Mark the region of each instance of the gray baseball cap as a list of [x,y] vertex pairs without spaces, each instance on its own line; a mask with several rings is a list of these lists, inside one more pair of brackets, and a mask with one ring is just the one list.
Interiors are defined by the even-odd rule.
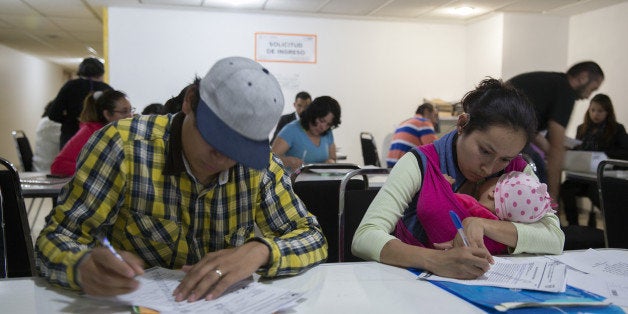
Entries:
[[241,57],[230,57],[217,61],[201,81],[199,86],[200,98],[196,113],[197,127],[205,141],[221,153],[237,162],[249,167],[261,170],[268,167],[270,158],[270,147],[268,139],[269,133],[277,123],[283,110],[284,102],[283,95],[279,84],[274,76],[260,64],[250,59]]

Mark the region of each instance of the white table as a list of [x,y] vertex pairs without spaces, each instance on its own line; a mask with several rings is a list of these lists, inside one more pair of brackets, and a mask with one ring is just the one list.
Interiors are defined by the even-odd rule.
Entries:
[[[415,275],[404,269],[373,262],[361,263],[332,263],[320,265],[297,276],[264,281],[267,284],[305,293],[304,300],[288,312],[305,313],[453,313],[484,313],[480,309],[427,282],[416,280]],[[84,297],[77,293],[48,285],[43,278],[0,279],[0,303],[3,313],[57,313],[61,312],[82,313],[130,313],[129,307]]]
[[45,198],[49,197],[55,200],[58,195],[67,182],[69,182],[71,178],[48,178],[49,182],[44,182],[44,179],[47,173],[43,172],[20,172],[19,174],[21,182],[22,193],[24,198],[39,198],[41,197]]
[[[416,280],[416,276],[405,269],[372,262],[359,263],[332,263],[319,265],[297,276],[262,281],[263,283],[305,293],[298,305],[287,312],[289,313],[457,313],[484,313],[480,309],[428,282]],[[3,313],[57,313],[61,312],[82,313],[130,313],[129,307],[84,297],[77,293],[48,285],[43,278],[0,279],[0,308]],[[591,276],[591,280],[596,280],[595,276]]]

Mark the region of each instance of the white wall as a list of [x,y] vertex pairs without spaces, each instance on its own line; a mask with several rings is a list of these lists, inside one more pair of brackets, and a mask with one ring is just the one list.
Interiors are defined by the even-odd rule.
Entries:
[[318,63],[312,64],[264,63],[281,82],[285,98],[285,112],[292,111],[293,96],[300,90],[306,90],[314,96],[329,95],[337,99],[342,106],[342,124],[334,133],[337,144],[353,163],[363,164],[358,134],[362,131],[373,132],[379,145],[398,122],[412,115],[423,98],[459,99],[467,90],[465,67],[466,57],[465,26],[307,17],[163,9],[109,8],[109,72],[111,85],[126,92],[134,106],[141,108],[152,102],[162,102],[174,95],[197,74],[202,77],[216,60],[233,55],[254,58],[254,32],[269,32],[313,34],[318,36]]
[[[398,122],[409,116],[423,98],[439,98],[450,101],[458,99],[487,75],[507,79],[517,74],[536,70],[565,71],[572,63],[591,58],[603,66],[607,79],[600,90],[609,94],[614,101],[619,120],[628,125],[627,91],[622,86],[628,78],[627,61],[623,56],[628,44],[621,39],[627,26],[628,4],[624,3],[570,18],[516,13],[497,14],[467,25],[453,25],[297,16],[219,12],[208,10],[173,10],[169,8],[109,8],[109,56],[111,85],[128,93],[133,104],[140,109],[152,102],[162,102],[176,94],[196,75],[203,76],[212,64],[220,58],[233,55],[254,57],[254,32],[272,32],[314,34],[318,36],[318,64],[264,63],[282,84],[285,101],[284,112],[292,111],[293,96],[300,90],[309,91],[313,96],[330,95],[338,99],[343,109],[342,124],[335,132],[336,142],[349,157],[349,162],[362,163],[358,134],[362,131],[371,131],[379,144]],[[577,104],[571,122],[580,120],[587,104]],[[568,135],[575,135],[575,127],[569,126]]]
[[488,18],[471,24],[466,29],[466,44],[467,48],[466,63],[466,89],[471,90],[482,80],[489,76],[495,78],[502,78],[503,41],[503,27],[504,19],[503,14],[496,14]]
[[[618,121],[628,128],[628,88],[626,88],[628,80],[628,59],[626,55],[628,48],[628,43],[626,39],[628,28],[628,2],[576,16],[571,18],[569,25],[570,32],[569,37],[569,64],[588,59],[596,61],[602,68],[605,74],[605,80],[598,92],[607,94],[612,100]],[[567,130],[567,134],[575,137],[577,125],[582,123],[584,115],[588,107],[589,101],[578,101],[573,113]]]
[[19,161],[16,149],[10,131],[19,129],[24,130],[28,137],[33,148],[35,144],[35,132],[37,124],[47,103],[54,98],[65,80],[62,67],[36,57],[26,54],[0,44],[0,106],[2,110],[0,117],[0,156],[10,161],[19,168]]
[[568,25],[569,19],[565,17],[557,17],[542,15],[507,13],[504,16],[502,76],[506,80],[520,73],[543,70],[548,71],[565,72],[569,66],[567,59],[569,30]]

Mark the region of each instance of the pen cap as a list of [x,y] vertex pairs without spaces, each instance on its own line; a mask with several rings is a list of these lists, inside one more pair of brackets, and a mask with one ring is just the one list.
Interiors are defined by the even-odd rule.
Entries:
[[462,229],[463,227],[460,219],[458,215],[452,210],[450,210],[449,213],[453,223],[456,229]]

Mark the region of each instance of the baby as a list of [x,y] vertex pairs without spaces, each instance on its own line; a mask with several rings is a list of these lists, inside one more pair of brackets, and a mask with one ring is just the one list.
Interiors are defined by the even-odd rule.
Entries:
[[468,209],[471,216],[489,218],[494,214],[501,220],[524,223],[529,223],[537,221],[543,217],[548,212],[555,213],[551,199],[547,190],[547,185],[540,182],[535,176],[521,172],[514,171],[505,174],[497,178],[491,178],[479,186],[477,200],[467,194],[454,193],[464,207]]

